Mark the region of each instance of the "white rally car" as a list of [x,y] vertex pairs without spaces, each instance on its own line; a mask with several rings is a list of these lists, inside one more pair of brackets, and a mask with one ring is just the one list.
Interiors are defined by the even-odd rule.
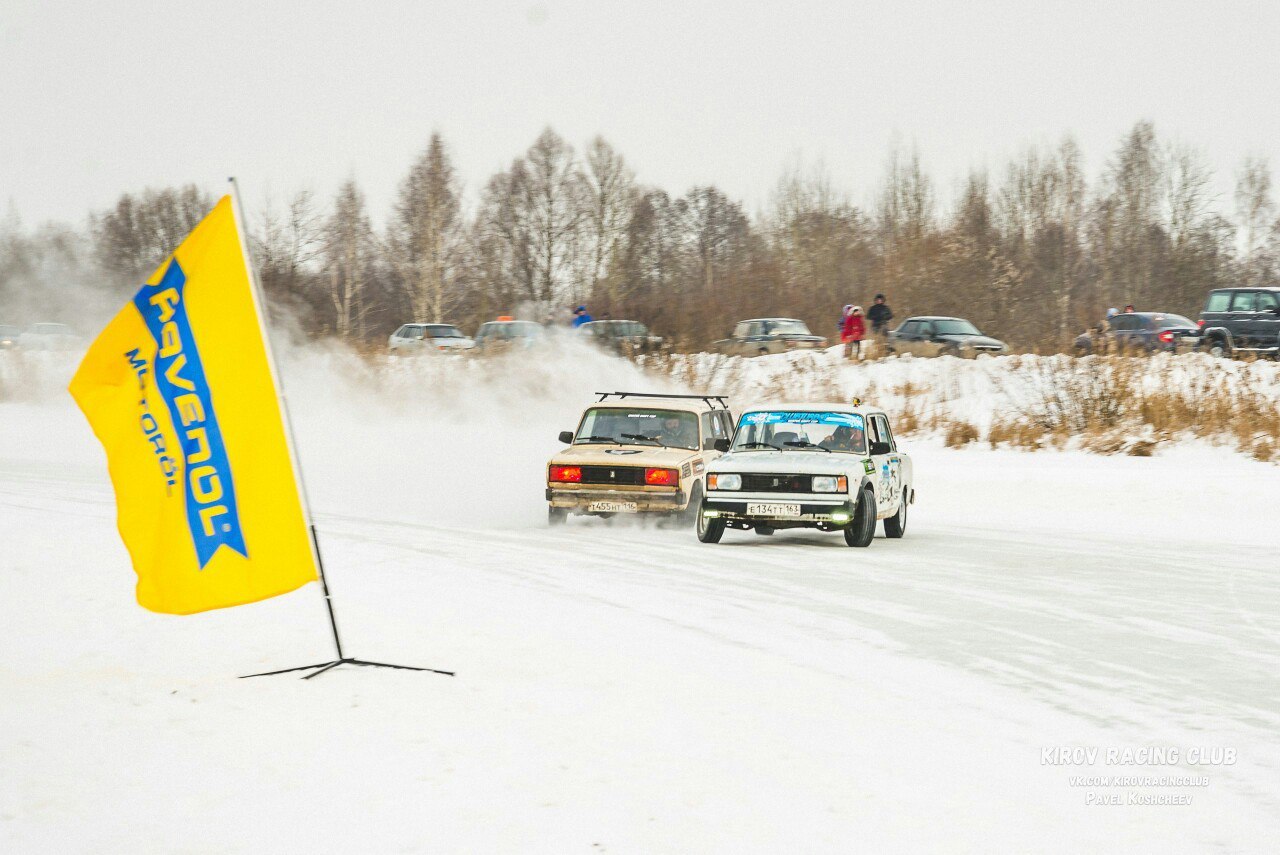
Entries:
[[909,505],[915,500],[911,458],[898,450],[885,412],[856,402],[852,404],[783,404],[752,407],[743,412],[732,442],[722,442],[726,453],[707,467],[705,495],[697,522],[697,536],[703,543],[718,543],[728,527],[769,535],[782,528],[812,527],[824,531],[843,531],[847,545],[865,547],[872,542],[877,520],[883,520],[886,537],[901,538],[905,532]]

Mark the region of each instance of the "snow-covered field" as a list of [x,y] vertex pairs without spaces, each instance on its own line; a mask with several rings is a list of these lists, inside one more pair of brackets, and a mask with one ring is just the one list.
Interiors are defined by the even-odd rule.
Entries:
[[[1280,469],[1219,449],[1184,443],[1148,459],[912,444],[919,497],[906,538],[852,550],[836,535],[782,532],[769,539],[731,532],[720,546],[701,546],[691,532],[587,520],[548,530],[541,490],[545,460],[592,390],[653,384],[628,364],[575,351],[545,362],[365,364],[337,353],[292,353],[285,367],[301,451],[347,651],[361,657],[458,671],[454,678],[400,671],[338,670],[306,682],[286,677],[239,681],[235,675],[325,660],[330,652],[322,601],[315,585],[265,603],[186,618],[158,616],[137,608],[101,451],[71,401],[57,391],[74,362],[56,357],[0,367],[11,391],[0,410],[0,852],[209,852],[1276,851],[1280,846],[1280,529]],[[1072,776],[1205,776],[1204,787],[1073,785]],[[1106,751],[1178,748],[1178,765],[1106,765]],[[1045,765],[1044,751],[1060,747],[1099,748],[1094,765]],[[1096,805],[1098,795],[1191,796],[1184,805]],[[1190,748],[1235,759],[1230,765],[1188,765]]]

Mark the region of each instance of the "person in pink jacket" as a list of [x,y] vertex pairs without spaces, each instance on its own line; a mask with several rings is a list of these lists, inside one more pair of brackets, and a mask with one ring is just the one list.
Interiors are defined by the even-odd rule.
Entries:
[[860,360],[861,356],[861,343],[865,337],[866,329],[866,323],[861,306],[852,306],[850,310],[845,317],[842,329],[842,341],[845,345],[845,358],[854,358],[855,353]]

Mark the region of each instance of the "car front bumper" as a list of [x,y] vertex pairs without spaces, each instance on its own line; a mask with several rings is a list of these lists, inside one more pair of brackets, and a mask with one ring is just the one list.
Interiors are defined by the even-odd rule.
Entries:
[[[845,495],[833,496],[829,499],[815,499],[808,495],[800,496],[781,495],[723,498],[718,494],[707,498],[703,504],[703,513],[712,512],[718,517],[731,521],[762,523],[779,526],[786,524],[811,525],[826,524],[843,525],[852,520],[856,503]],[[799,516],[774,516],[747,513],[748,503],[800,504]]]

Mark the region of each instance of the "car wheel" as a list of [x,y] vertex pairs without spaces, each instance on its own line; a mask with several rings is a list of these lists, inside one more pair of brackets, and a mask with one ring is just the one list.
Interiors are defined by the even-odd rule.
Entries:
[[548,506],[548,522],[550,526],[556,526],[563,525],[567,520],[569,513],[568,509],[552,506]]
[[1222,339],[1213,339],[1208,348],[1208,354],[1216,358],[1223,358],[1228,356],[1229,352],[1225,343]]
[[960,358],[961,354],[958,348],[952,345],[942,347],[937,355],[942,356],[950,356]]
[[849,525],[844,529],[844,535],[847,545],[854,547],[867,547],[873,539],[876,525],[876,503],[873,491],[868,487],[862,491],[853,519]]
[[898,512],[894,516],[884,520],[884,531],[887,538],[902,538],[906,530],[910,490],[908,486],[903,491]]
[[709,518],[703,513],[703,509],[700,504],[696,525],[697,538],[703,543],[715,544],[720,542],[726,527],[726,521],[719,517]]
[[757,535],[764,536],[772,536],[775,532],[774,528],[764,525],[756,525],[753,530]]
[[769,355],[769,349],[762,347],[758,349],[757,355]]
[[673,515],[683,524],[688,525],[696,525],[698,520],[701,516],[701,508],[703,496],[703,488],[701,482],[697,482],[693,487],[690,498],[685,510],[677,513]]

